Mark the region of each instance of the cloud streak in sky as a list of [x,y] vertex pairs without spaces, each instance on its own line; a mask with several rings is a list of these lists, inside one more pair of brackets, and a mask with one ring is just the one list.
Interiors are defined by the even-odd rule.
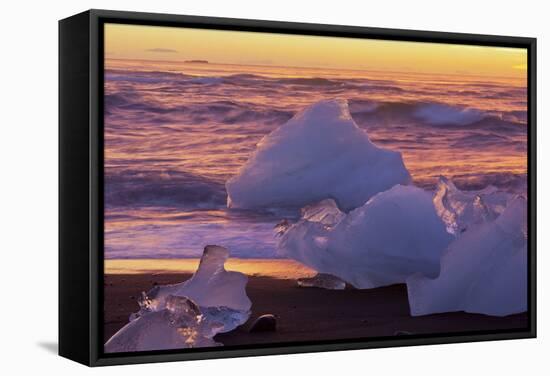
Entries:
[[164,48],[151,48],[153,49],[148,49],[144,51],[150,52],[159,53],[177,53],[178,51],[174,49]]

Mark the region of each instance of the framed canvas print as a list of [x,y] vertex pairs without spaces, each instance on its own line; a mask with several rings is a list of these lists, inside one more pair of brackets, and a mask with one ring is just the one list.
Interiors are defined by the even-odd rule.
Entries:
[[102,365],[535,337],[535,324],[535,151],[536,39],[494,36],[92,10],[60,21],[59,45],[60,109],[60,261],[59,354],[87,365]]

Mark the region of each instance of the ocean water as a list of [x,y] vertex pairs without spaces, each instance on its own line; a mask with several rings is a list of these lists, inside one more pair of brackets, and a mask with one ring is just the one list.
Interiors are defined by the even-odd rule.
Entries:
[[226,209],[225,181],[238,172],[263,136],[284,123],[305,106],[322,99],[346,98],[355,122],[366,130],[375,144],[401,152],[416,185],[431,190],[440,174],[449,177],[462,189],[479,189],[491,184],[508,191],[525,192],[527,163],[527,102],[526,79],[494,78],[464,75],[444,75],[300,68],[118,60],[105,60],[105,257],[110,259],[123,258],[184,258],[201,256],[204,245],[216,244],[228,247],[233,257],[248,258],[277,258],[272,228],[283,218],[294,218],[297,212],[255,212]]

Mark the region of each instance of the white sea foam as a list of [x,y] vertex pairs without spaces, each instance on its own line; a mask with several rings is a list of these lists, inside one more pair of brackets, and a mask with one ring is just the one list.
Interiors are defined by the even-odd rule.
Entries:
[[429,124],[436,125],[464,125],[473,123],[482,119],[486,116],[483,112],[476,109],[466,108],[462,108],[439,103],[430,103],[421,106],[414,112],[414,116],[424,121]]

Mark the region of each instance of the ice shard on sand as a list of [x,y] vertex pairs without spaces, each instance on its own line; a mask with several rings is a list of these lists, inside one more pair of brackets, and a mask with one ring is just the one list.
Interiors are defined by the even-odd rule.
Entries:
[[143,293],[139,301],[140,310],[130,316],[130,322],[111,337],[105,344],[105,352],[144,351],[221,345],[212,339],[216,334],[230,331],[246,322],[250,314],[251,302],[246,294],[247,277],[242,273],[225,270],[224,266],[229,254],[228,250],[219,246],[206,246],[197,271],[189,280],[177,284],[153,287],[147,294]]

